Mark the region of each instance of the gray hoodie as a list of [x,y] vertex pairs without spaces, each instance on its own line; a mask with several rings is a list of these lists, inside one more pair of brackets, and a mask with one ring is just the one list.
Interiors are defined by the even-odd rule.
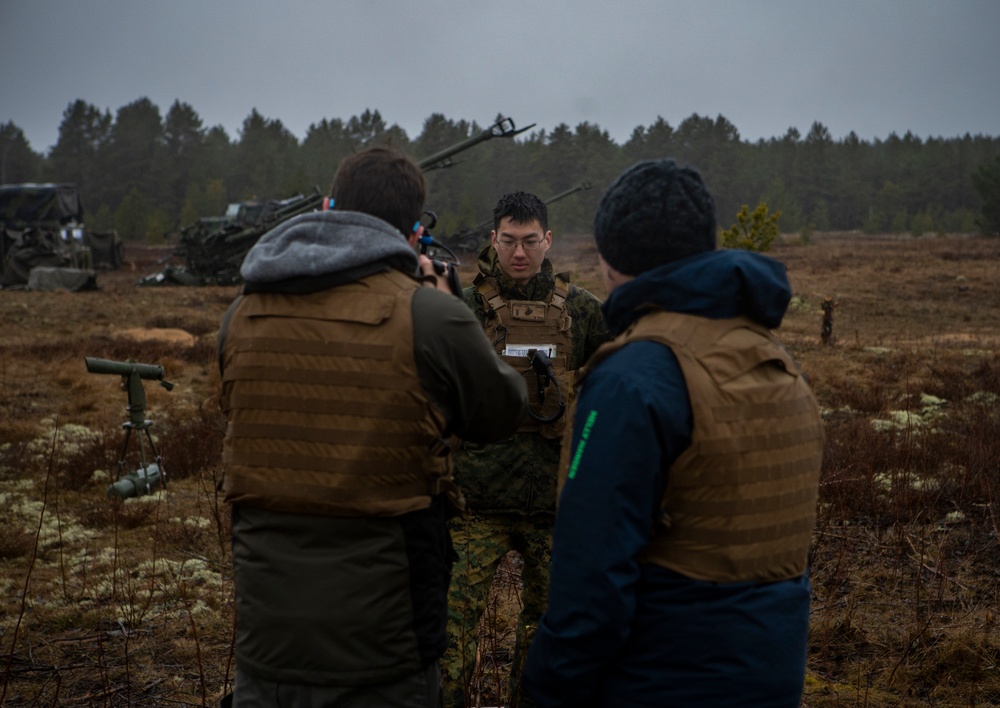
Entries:
[[401,233],[387,222],[365,213],[345,211],[323,211],[299,215],[282,223],[262,236],[247,254],[241,268],[241,275],[247,283],[273,283],[293,278],[329,276],[340,273],[350,273],[376,265],[381,269],[387,266],[409,273],[415,273],[418,267],[417,256]]

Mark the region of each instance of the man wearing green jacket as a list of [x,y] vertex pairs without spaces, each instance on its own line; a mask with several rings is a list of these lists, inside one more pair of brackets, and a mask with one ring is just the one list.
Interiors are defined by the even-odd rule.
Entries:
[[222,489],[231,507],[236,614],[234,707],[321,706],[436,708],[441,704],[439,659],[444,652],[450,565],[454,557],[446,520],[462,503],[452,478],[452,438],[491,442],[513,432],[526,411],[527,397],[521,377],[497,359],[468,310],[434,275],[431,261],[415,253],[426,190],[422,170],[405,155],[379,145],[350,155],[339,167],[330,192],[335,209],[296,216],[266,233],[249,252],[241,268],[245,292],[231,308],[220,346],[223,409],[227,416]]

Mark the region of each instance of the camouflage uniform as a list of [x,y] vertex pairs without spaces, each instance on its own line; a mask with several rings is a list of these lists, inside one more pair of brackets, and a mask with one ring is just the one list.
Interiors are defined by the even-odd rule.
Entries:
[[[477,625],[487,605],[490,587],[499,562],[508,551],[515,550],[522,556],[522,609],[518,619],[510,686],[510,706],[516,705],[521,664],[545,607],[549,573],[551,527],[554,521],[560,439],[534,432],[520,432],[500,442],[483,445],[465,443],[455,454],[455,478],[465,494],[468,512],[451,521],[453,543],[459,559],[453,567],[449,601],[448,648],[442,662],[446,708],[464,705],[466,688],[475,668],[478,638]],[[600,309],[601,301],[586,290],[568,284],[565,306],[571,320],[572,355],[567,367],[575,372],[609,336]],[[492,246],[481,252],[478,267],[505,300],[548,301],[556,287],[556,276],[549,260],[544,260],[540,272],[524,286],[519,286],[501,272]],[[474,285],[464,290],[465,300],[481,324],[486,322],[486,306]]]

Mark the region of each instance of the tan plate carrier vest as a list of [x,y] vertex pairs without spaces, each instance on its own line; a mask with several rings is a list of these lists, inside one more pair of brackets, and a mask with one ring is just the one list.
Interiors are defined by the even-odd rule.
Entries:
[[[641,559],[664,567],[690,578],[716,582],[773,581],[797,577],[805,572],[814,521],[823,449],[823,429],[817,403],[796,362],[767,329],[745,318],[717,320],[659,311],[641,317],[625,332],[599,348],[578,377],[579,382],[606,357],[633,341],[648,340],[668,345],[678,359],[685,379],[694,417],[691,446],[671,465],[661,505],[661,515]],[[562,455],[559,484],[566,482],[571,454]]]
[[[573,355],[572,320],[566,308],[566,300],[569,282],[564,273],[555,275],[553,290],[547,301],[506,300],[501,296],[495,279],[479,273],[474,282],[476,291],[483,303],[485,315],[483,324],[486,335],[503,361],[525,376],[529,400],[529,409],[541,418],[550,418],[558,411],[560,398],[568,404],[572,391],[572,373],[569,368]],[[511,356],[503,353],[509,346],[555,344],[556,355],[550,357],[559,388],[552,384],[543,390],[544,401],[538,394],[538,378],[533,370],[528,356]],[[561,439],[565,425],[566,415],[551,423],[541,423],[530,417],[518,428],[518,432],[536,432],[549,439]]]
[[428,507],[434,494],[456,491],[451,481],[451,459],[441,441],[446,422],[421,388],[413,353],[412,296],[420,284],[401,272],[391,271],[324,291],[302,295],[259,293],[246,296],[234,311],[223,346],[223,407],[228,419],[223,458],[225,473],[221,486],[227,501],[281,511],[345,516],[393,516]]

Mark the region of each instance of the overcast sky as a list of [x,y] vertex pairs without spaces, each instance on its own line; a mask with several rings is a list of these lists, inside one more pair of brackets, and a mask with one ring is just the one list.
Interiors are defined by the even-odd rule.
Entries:
[[207,127],[222,125],[234,141],[251,109],[281,122],[301,140],[310,125],[328,117],[346,120],[371,108],[415,138],[431,113],[488,126],[499,113],[549,132],[559,124],[595,123],[623,144],[636,126],[649,126],[660,116],[675,127],[691,114],[730,119],[744,140],[782,136],[790,126],[805,134],[814,121],[822,122],[838,140],[852,131],[867,140],[911,131],[918,136],[1000,135],[1000,0],[155,0],[0,0],[0,123],[15,122],[36,151],[46,153],[56,141],[63,112],[77,98],[111,112],[146,96],[165,114],[176,99],[191,105]]

